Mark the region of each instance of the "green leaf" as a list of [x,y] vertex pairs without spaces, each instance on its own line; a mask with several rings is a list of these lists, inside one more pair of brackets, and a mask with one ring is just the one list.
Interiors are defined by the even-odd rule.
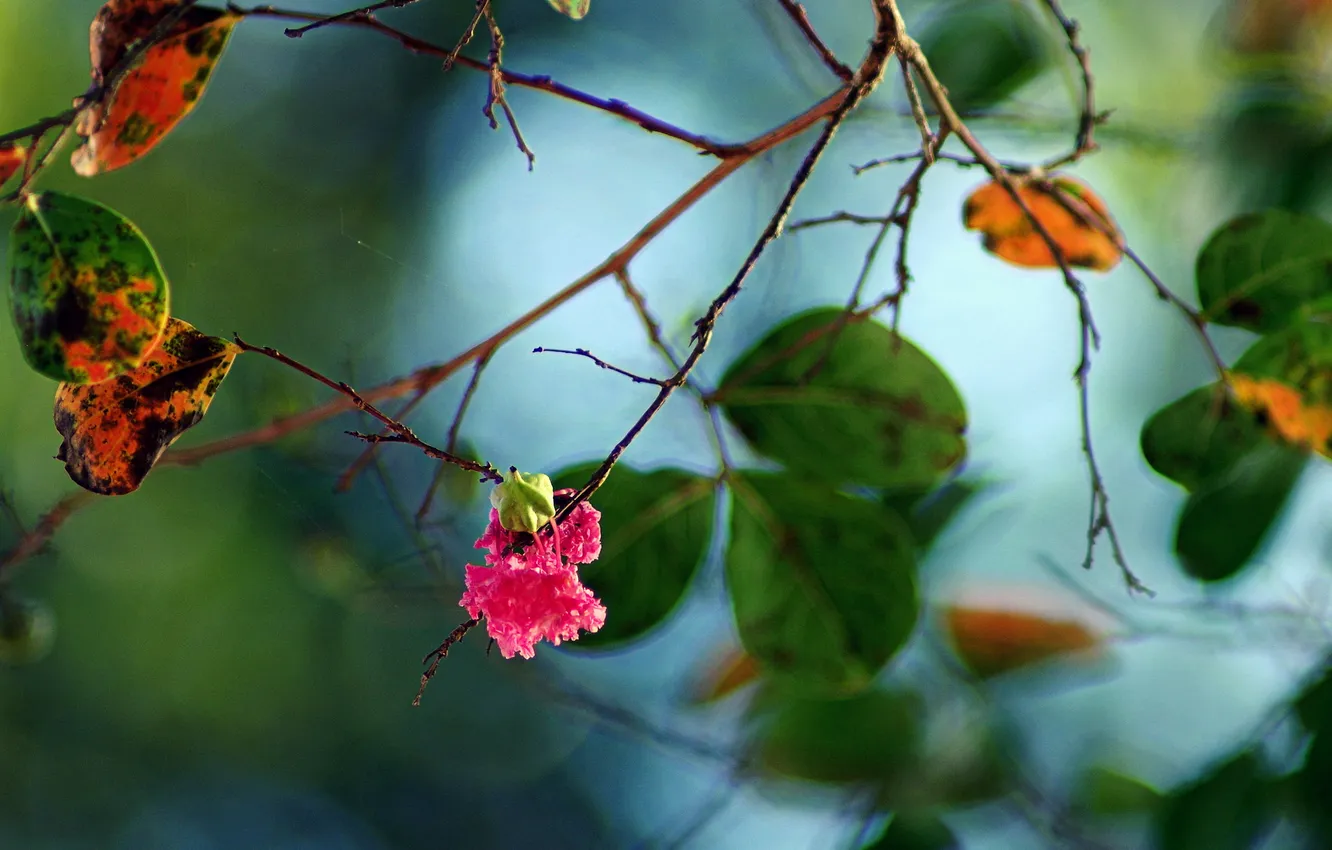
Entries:
[[916,545],[923,551],[927,551],[947,526],[984,486],[977,482],[954,479],[933,490],[925,490],[918,488],[901,488],[885,491],[882,502],[904,520]]
[[11,267],[9,296],[11,311],[25,360],[36,371],[55,380],[76,384],[96,383],[125,373],[138,366],[159,341],[168,317],[168,284],[155,253],[140,230],[117,212],[90,200],[56,192],[29,195],[11,232],[9,256]]
[[1320,219],[1279,210],[1270,210],[1238,217],[1214,232],[1197,257],[1196,275],[1202,313],[1208,321],[1241,327],[1263,333],[1283,328],[1300,319],[1326,312],[1332,307],[1332,226]]
[[[641,473],[621,464],[617,466],[593,498],[594,506],[602,512],[603,546],[600,559],[579,569],[582,578],[607,607],[606,623],[599,632],[583,635],[571,649],[608,647],[637,639],[665,620],[679,603],[705,555],[710,540],[715,508],[715,482],[676,469]],[[557,473],[554,477],[556,488],[583,487],[599,464],[586,464]]]
[[1246,752],[1217,767],[1188,785],[1172,793],[1159,811],[1157,826],[1158,847],[1162,850],[1252,850],[1259,838],[1271,825],[1273,815],[1271,811],[1272,795],[1258,759],[1253,753]]
[[745,648],[768,673],[808,691],[849,693],[864,688],[910,637],[918,615],[914,546],[903,522],[879,503],[850,497],[794,476],[756,474],[734,479],[730,543],[726,558],[726,573],[738,629]]
[[1332,787],[1332,730],[1326,729],[1315,735],[1306,751],[1304,764],[1295,778],[1295,785],[1305,818],[1323,840],[1319,846],[1327,847],[1332,838],[1332,810],[1328,805],[1328,789]]
[[1254,343],[1236,362],[1232,372],[1256,378],[1272,378],[1301,391],[1305,403],[1332,408],[1332,325],[1321,322],[1304,322],[1265,336]]
[[1278,517],[1306,465],[1308,457],[1305,453],[1280,445],[1271,444],[1262,447],[1241,459],[1226,473],[1191,495],[1184,506],[1176,529],[1175,549],[1187,574],[1204,581],[1220,581],[1234,576],[1251,560],[1266,538],[1269,528]]
[[964,0],[946,5],[935,13],[920,39],[921,46],[934,71],[947,90],[953,106],[963,114],[995,106],[1038,75],[1049,63],[1050,56],[1041,37],[1040,26],[1024,5],[1006,0]]
[[845,314],[839,309],[818,309],[795,317],[778,327],[729,368],[715,396],[735,425],[758,452],[785,464],[790,470],[835,484],[851,482],[878,487],[929,487],[964,458],[966,415],[960,396],[947,375],[922,351],[881,324],[863,320],[841,326]]
[[1218,382],[1192,391],[1156,412],[1143,427],[1140,440],[1142,453],[1154,470],[1193,492],[1226,472],[1242,458],[1267,442],[1263,428],[1253,414],[1235,403]]
[[759,726],[756,741],[758,763],[765,771],[791,778],[830,783],[871,782],[886,783],[914,773],[918,764],[921,707],[914,693],[869,691],[847,699],[822,699],[785,695]]
[[1135,814],[1155,810],[1162,800],[1162,793],[1139,779],[1100,765],[1093,765],[1082,776],[1074,795],[1074,803],[1077,808],[1095,815],[1118,815]]
[[1312,732],[1332,732],[1332,656],[1324,660],[1326,667],[1321,678],[1309,686],[1296,700],[1295,707],[1303,725]]
[[590,5],[590,0],[548,0],[551,6],[561,13],[573,19],[581,19],[588,13]]
[[940,820],[932,815],[910,812],[896,812],[888,827],[878,840],[864,846],[861,850],[962,850],[962,846],[955,834]]

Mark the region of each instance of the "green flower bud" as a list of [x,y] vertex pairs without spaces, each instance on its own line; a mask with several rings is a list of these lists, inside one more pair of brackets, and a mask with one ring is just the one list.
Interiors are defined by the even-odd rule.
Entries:
[[556,512],[551,479],[547,475],[538,473],[525,475],[512,468],[510,478],[493,489],[490,495],[491,504],[498,511],[502,527],[509,531],[534,533],[552,520]]

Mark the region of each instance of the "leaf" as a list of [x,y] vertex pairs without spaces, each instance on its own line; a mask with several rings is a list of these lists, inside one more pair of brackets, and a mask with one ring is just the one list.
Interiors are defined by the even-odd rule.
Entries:
[[[642,473],[619,464],[594,497],[595,506],[602,512],[603,543],[599,560],[580,568],[580,576],[608,608],[606,622],[599,632],[582,635],[576,648],[606,648],[639,638],[666,619],[682,599],[708,548],[715,509],[715,482],[676,469]],[[556,487],[582,487],[599,464],[589,464],[558,472],[554,477]]]
[[1144,425],[1140,439],[1142,453],[1154,470],[1190,491],[1195,491],[1232,468],[1236,462],[1266,442],[1262,426],[1251,413],[1235,403],[1219,382],[1192,391],[1156,412]]
[[0,185],[2,185],[16,174],[23,166],[27,158],[27,148],[16,143],[0,143]]
[[1077,808],[1092,814],[1110,816],[1135,814],[1156,810],[1164,796],[1157,790],[1139,779],[1101,765],[1093,765],[1082,775],[1074,794],[1074,804]]
[[1203,318],[1214,323],[1232,325],[1263,333],[1280,329],[1302,319],[1332,310],[1332,226],[1320,219],[1277,209],[1240,216],[1216,230],[1198,254],[1196,277]]
[[1192,783],[1172,793],[1159,811],[1156,832],[1159,850],[1251,850],[1271,823],[1270,798],[1256,755],[1246,752],[1212,770]]
[[863,846],[862,850],[962,850],[962,846],[955,834],[937,817],[925,814],[899,811],[895,813],[885,832],[875,841]]
[[[1069,266],[1108,271],[1117,265],[1122,255],[1122,236],[1104,204],[1088,187],[1066,176],[1052,174],[1046,183],[1015,176],[1017,191],[1033,217],[1042,224],[1060,250]],[[1031,220],[1000,182],[992,181],[975,190],[963,205],[963,221],[966,229],[982,231],[984,249],[1014,265],[1035,268],[1056,268],[1058,264],[1048,245],[1032,224]]]
[[1324,668],[1322,677],[1309,686],[1296,700],[1295,707],[1303,725],[1312,732],[1332,731],[1332,657],[1323,660]]
[[1326,847],[1332,838],[1332,811],[1328,805],[1328,790],[1332,785],[1332,731],[1324,730],[1313,737],[1306,751],[1302,768],[1294,778],[1297,797],[1302,806],[1304,816],[1322,840],[1317,846]]
[[760,767],[766,771],[790,778],[832,783],[889,782],[916,773],[921,738],[919,699],[912,693],[875,690],[844,699],[822,699],[785,695],[760,725],[754,742]]
[[142,232],[120,214],[91,200],[56,192],[29,195],[10,235],[10,305],[24,357],[33,369],[51,378],[70,383],[96,383],[124,373],[139,365],[161,336],[168,317],[168,283],[155,254]]
[[1232,370],[1232,383],[1236,397],[1245,406],[1260,413],[1267,423],[1272,436],[1290,445],[1332,457],[1332,326],[1318,322],[1305,322],[1266,336],[1259,340],[1242,355]]
[[958,392],[947,375],[924,352],[878,323],[865,320],[844,324],[845,312],[826,307],[801,314],[780,325],[729,368],[715,397],[735,425],[758,452],[785,464],[791,471],[840,485],[849,482],[882,487],[932,486],[941,475],[959,463],[965,455],[966,412]]
[[[172,29],[171,34],[146,50],[130,70],[118,79],[102,103],[91,104],[80,114],[77,133],[86,140],[71,156],[71,164],[78,175],[87,177],[123,167],[148,152],[191,111],[201,96],[240,15],[232,12],[195,6]],[[104,74],[122,58],[132,41],[150,35],[163,14],[179,4],[152,0],[137,3],[112,1],[100,12],[91,32],[94,78]],[[104,17],[110,8],[116,11]]]
[[985,679],[1056,658],[1099,651],[1102,646],[1101,637],[1082,623],[1075,620],[1061,620],[1013,610],[975,608],[953,605],[943,608],[944,626],[959,659],[980,678]]
[[588,13],[590,5],[590,0],[548,0],[551,6],[561,13],[573,19],[581,19]]
[[944,6],[932,17],[920,40],[921,47],[955,108],[964,115],[996,105],[1037,76],[1051,61],[1042,39],[1038,22],[1021,4],[999,0],[984,2],[964,0]]
[[759,679],[762,671],[755,659],[739,648],[729,648],[708,662],[703,672],[691,689],[690,701],[697,705],[720,701]]
[[892,488],[883,493],[883,503],[904,520],[917,547],[927,552],[936,539],[963,508],[982,490],[984,485],[978,482],[953,479],[935,489],[927,490],[920,488]]
[[60,384],[55,397],[55,426],[64,439],[57,454],[73,481],[91,492],[107,495],[121,495],[134,491],[171,443],[202,419],[240,349],[232,342],[203,334],[184,321],[172,318],[160,344],[136,370],[107,381],[90,385]]
[[781,678],[786,684],[812,693],[850,693],[864,688],[907,641],[918,615],[914,546],[902,521],[879,504],[847,496],[791,475],[753,474],[734,479],[730,542],[726,557],[726,575],[739,633],[745,650],[759,662],[765,673]]
[[1276,444],[1266,444],[1245,456],[1226,472],[1191,494],[1182,511],[1176,531],[1175,550],[1187,574],[1204,581],[1219,581],[1232,577],[1253,559],[1284,506],[1307,462],[1307,454]]

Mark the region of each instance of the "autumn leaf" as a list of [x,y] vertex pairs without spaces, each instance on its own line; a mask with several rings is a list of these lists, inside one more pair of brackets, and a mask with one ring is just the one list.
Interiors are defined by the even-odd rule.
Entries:
[[1097,650],[1101,644],[1100,637],[1081,621],[1058,619],[1034,613],[1006,609],[970,607],[951,605],[943,609],[944,626],[958,656],[979,677],[988,678],[1054,658]]
[[[1018,193],[1034,218],[1042,224],[1062,253],[1069,266],[1105,271],[1115,268],[1122,255],[1122,236],[1101,199],[1086,186],[1065,176],[1051,175],[1047,182],[1014,176]],[[966,229],[982,231],[986,250],[1015,265],[1036,268],[1058,267],[1048,245],[1027,216],[1001,183],[993,180],[973,192],[964,203],[963,218]]]
[[721,700],[759,679],[762,671],[757,661],[741,648],[733,647],[718,653],[705,664],[704,669],[691,690],[691,701],[696,704],[705,704]]
[[1230,375],[1230,385],[1237,401],[1246,408],[1263,415],[1274,435],[1288,443],[1329,455],[1329,442],[1332,438],[1332,408],[1311,403],[1305,399],[1298,389],[1273,379],[1257,379],[1242,375]]
[[57,455],[76,484],[98,494],[121,495],[134,491],[171,443],[203,417],[240,349],[235,343],[203,334],[187,323],[171,317],[162,341],[138,369],[108,381],[90,385],[61,384],[56,393],[54,418],[57,430],[64,439]]
[[0,185],[2,185],[17,173],[26,161],[27,149],[23,146],[16,143],[5,143],[0,145]]
[[[130,70],[119,79],[103,101],[89,106],[80,114],[77,131],[86,141],[70,158],[75,172],[88,177],[127,165],[153,148],[197,103],[240,15],[224,10],[195,6],[171,27],[169,35],[146,50]],[[162,0],[113,0],[101,9],[90,30],[90,46],[94,79],[101,82],[137,41],[151,34],[163,17],[179,4]]]
[[78,384],[99,382],[134,369],[156,344],[167,321],[169,287],[153,249],[135,225],[111,209],[81,197],[54,192],[28,195],[11,233],[9,257],[11,266],[10,305],[25,359],[34,370],[56,380]]
[[1320,321],[1309,321],[1263,337],[1241,356],[1230,373],[1229,380],[1234,398],[1243,406],[1257,413],[1271,435],[1294,447],[1332,457],[1332,327]]
[[551,6],[563,14],[573,19],[581,19],[588,13],[590,6],[590,0],[548,0]]

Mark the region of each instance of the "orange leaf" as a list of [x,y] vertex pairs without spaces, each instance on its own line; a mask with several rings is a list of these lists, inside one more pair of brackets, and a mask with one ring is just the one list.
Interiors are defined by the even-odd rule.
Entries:
[[[103,102],[90,106],[81,113],[76,130],[86,142],[72,154],[71,163],[78,175],[91,176],[127,165],[154,147],[197,103],[240,15],[225,11],[196,6],[171,28],[171,34],[145,51],[131,70],[121,76]],[[93,78],[100,81],[125,55],[135,41],[152,33],[161,17],[179,4],[162,0],[114,0],[101,9],[90,31]]]
[[1058,657],[1098,650],[1101,643],[1100,636],[1079,621],[1053,619],[1033,613],[999,609],[972,608],[953,605],[943,609],[946,628],[959,658],[981,678],[987,678]]
[[2,185],[17,173],[26,160],[27,149],[23,146],[16,143],[5,143],[0,145],[0,185]]
[[98,384],[60,384],[55,397],[55,425],[64,439],[57,455],[75,483],[97,494],[120,495],[135,491],[163,453],[183,432],[201,420],[240,349],[232,342],[202,334],[186,322],[171,317],[161,341],[138,368]]
[[1265,415],[1271,431],[1279,438],[1294,445],[1329,455],[1329,443],[1332,439],[1332,408],[1308,402],[1300,390],[1275,379],[1254,377],[1233,373],[1229,376],[1231,387],[1237,401],[1248,409]]
[[[1116,266],[1122,255],[1122,237],[1103,202],[1084,185],[1065,176],[1053,175],[1047,182],[1035,182],[1028,178],[1014,177],[1018,193],[1034,218],[1044,226],[1070,266],[1106,271]],[[963,217],[965,228],[983,232],[985,249],[1011,263],[1023,267],[1046,268],[1058,266],[1049,246],[1002,184],[994,180],[973,192],[964,203]]]
[[738,648],[731,648],[722,652],[709,661],[699,681],[694,685],[691,700],[696,704],[705,704],[723,699],[758,679],[762,673],[758,663],[752,656]]

